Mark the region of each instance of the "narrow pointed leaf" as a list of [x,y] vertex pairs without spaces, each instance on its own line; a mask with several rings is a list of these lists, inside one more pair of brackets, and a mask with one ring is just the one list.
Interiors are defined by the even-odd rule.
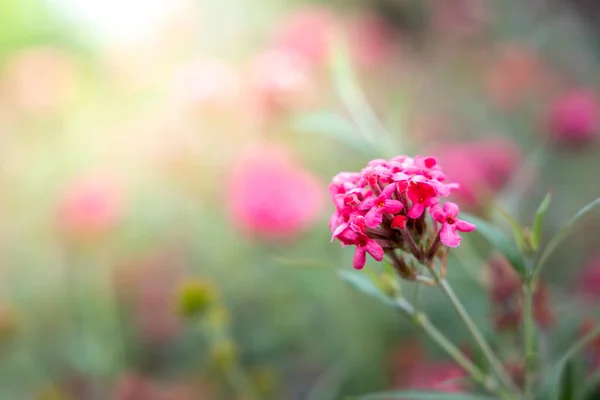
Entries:
[[354,288],[389,305],[395,305],[394,301],[382,292],[375,282],[365,273],[354,270],[342,269],[338,271],[341,278]]
[[527,273],[524,259],[515,242],[506,234],[501,230],[488,222],[474,216],[462,213],[461,218],[476,225],[476,232],[479,232],[491,245],[495,249],[501,252],[521,278],[527,276]]
[[542,223],[548,208],[551,199],[551,195],[552,194],[548,193],[538,208],[535,216],[533,224],[532,237],[532,241],[533,249],[536,250],[538,249],[540,244],[542,231]]
[[509,214],[505,211],[500,209],[500,212],[509,223],[511,226],[512,231],[515,242],[517,246],[522,255],[524,252],[526,247],[525,240],[523,233],[523,229],[515,219]]
[[300,115],[296,117],[292,120],[292,126],[295,131],[302,134],[327,136],[347,146],[359,151],[364,152],[372,153],[373,149],[371,145],[361,137],[355,125],[349,120],[341,115],[326,111],[316,111],[316,112]]
[[534,279],[538,277],[541,273],[545,263],[553,252],[558,246],[570,233],[580,219],[600,205],[600,198],[597,199],[588,204],[580,210],[558,231],[545,248],[533,272]]

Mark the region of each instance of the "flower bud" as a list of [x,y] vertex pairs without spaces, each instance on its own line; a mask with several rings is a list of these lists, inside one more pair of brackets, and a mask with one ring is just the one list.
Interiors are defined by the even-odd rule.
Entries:
[[186,317],[193,317],[199,315],[204,315],[214,302],[215,300],[215,290],[211,285],[203,281],[188,281],[183,284],[179,290],[178,306],[180,314]]

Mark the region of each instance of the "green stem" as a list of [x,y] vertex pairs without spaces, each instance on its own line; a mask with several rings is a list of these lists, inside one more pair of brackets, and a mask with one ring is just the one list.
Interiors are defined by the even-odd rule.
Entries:
[[501,362],[494,353],[485,339],[483,335],[477,327],[460,301],[447,281],[439,276],[435,268],[429,268],[430,272],[448,298],[468,329],[476,343],[478,344],[491,367],[504,387],[520,398],[520,392],[506,371]]
[[529,400],[533,398],[533,376],[535,365],[535,351],[534,347],[535,343],[535,329],[533,311],[533,291],[532,282],[528,281],[523,284],[524,301],[523,314],[523,341],[525,356],[525,399]]
[[492,393],[496,393],[505,399],[510,399],[507,394],[500,391],[495,380],[488,376],[471,361],[442,333],[432,324],[426,315],[417,311],[405,298],[397,298],[396,303],[399,309],[407,315],[415,325],[423,329],[433,341],[437,343],[449,356],[453,358],[456,363],[466,372],[471,376],[473,380],[479,383]]
[[245,372],[244,371],[237,362],[233,363],[225,369],[224,373],[227,378],[232,386],[241,398],[239,399],[248,400],[258,400],[259,398],[254,391],[253,387]]

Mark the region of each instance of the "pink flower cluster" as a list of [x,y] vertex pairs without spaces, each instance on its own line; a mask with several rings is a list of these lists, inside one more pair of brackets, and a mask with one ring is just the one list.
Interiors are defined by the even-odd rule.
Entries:
[[[337,238],[344,246],[351,245],[356,247],[353,264],[354,268],[359,269],[364,268],[367,252],[377,261],[382,261],[387,250],[397,261],[397,256],[393,252],[397,249],[413,254],[419,261],[423,262],[434,257],[441,243],[449,247],[456,247],[460,244],[461,238],[456,231],[469,232],[475,229],[474,225],[458,218],[459,207],[450,201],[440,205],[440,198],[449,195],[451,191],[458,188],[457,184],[445,182],[445,176],[435,158],[419,156],[413,158],[402,155],[389,160],[378,159],[370,161],[366,167],[358,173],[342,172],[334,177],[329,187],[329,191],[336,208],[330,220],[330,227],[333,234],[332,241]],[[431,215],[431,229],[427,228],[426,215]]]

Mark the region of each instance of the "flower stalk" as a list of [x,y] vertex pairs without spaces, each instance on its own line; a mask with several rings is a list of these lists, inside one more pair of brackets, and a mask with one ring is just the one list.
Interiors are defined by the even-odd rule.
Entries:
[[525,357],[525,369],[524,373],[525,383],[525,399],[529,400],[533,399],[533,377],[535,366],[535,352],[534,348],[535,340],[535,331],[533,309],[533,282],[528,279],[523,285],[523,342]]
[[502,363],[497,357],[472,319],[454,292],[452,288],[446,279],[442,278],[434,268],[430,266],[429,271],[451,303],[469,331],[471,335],[480,348],[491,367],[503,386],[519,398],[521,393],[507,372]]
[[403,312],[416,326],[424,330],[432,340],[438,344],[462,369],[469,374],[474,381],[480,384],[492,393],[498,394],[504,399],[510,399],[506,394],[502,392],[497,383],[494,379],[488,376],[470,360],[442,333],[435,327],[424,313],[419,312],[405,299],[401,297],[396,299],[396,304],[399,310]]

